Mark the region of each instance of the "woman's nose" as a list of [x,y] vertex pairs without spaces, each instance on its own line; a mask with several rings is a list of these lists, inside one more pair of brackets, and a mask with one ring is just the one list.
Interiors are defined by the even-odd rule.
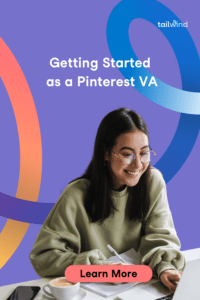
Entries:
[[132,166],[133,166],[135,171],[140,170],[142,167],[143,166],[141,161],[141,157],[140,156],[136,156],[131,165]]

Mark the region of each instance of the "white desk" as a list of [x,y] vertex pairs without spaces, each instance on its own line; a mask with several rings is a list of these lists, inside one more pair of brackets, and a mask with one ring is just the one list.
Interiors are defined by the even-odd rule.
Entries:
[[[140,295],[144,294],[147,292],[145,291],[151,292],[154,298],[158,298],[162,296],[167,294],[167,290],[159,281],[155,280],[151,280],[150,282],[143,284],[144,283],[137,285],[131,289],[131,298],[135,300],[140,299]],[[31,286],[39,286],[41,287],[49,282],[50,278],[45,278],[37,280],[36,280],[9,285],[0,287],[0,299],[2,300],[6,300],[16,287],[20,285]],[[200,258],[200,248],[189,250],[183,252],[187,261],[194,260]],[[84,299],[87,300],[100,300],[104,299],[113,300],[117,298],[117,295],[113,296],[106,298],[93,293],[94,292],[86,291],[88,296]],[[51,299],[47,297],[43,294],[42,289],[41,289],[37,296],[33,299],[36,300],[48,300]],[[147,300],[151,300],[149,297]],[[119,294],[118,294],[119,297],[121,295]],[[124,291],[123,294],[125,293]]]

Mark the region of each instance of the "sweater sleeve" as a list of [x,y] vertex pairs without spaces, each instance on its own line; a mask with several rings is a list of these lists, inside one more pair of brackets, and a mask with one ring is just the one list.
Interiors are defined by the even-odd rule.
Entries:
[[152,171],[152,179],[151,188],[150,192],[151,200],[150,210],[148,215],[144,226],[145,230],[144,236],[142,236],[140,245],[139,252],[141,256],[141,260],[142,264],[146,264],[150,266],[154,274],[159,278],[162,272],[168,269],[176,269],[180,271],[184,269],[185,263],[185,259],[183,255],[180,250],[180,242],[177,236],[174,226],[171,213],[169,207],[167,198],[166,185],[163,178],[161,174],[158,170],[154,169]]
[[81,238],[85,238],[83,237],[85,223],[89,221],[83,205],[83,191],[67,187],[66,191],[57,202],[48,216],[41,229],[34,244],[33,248],[30,254],[30,260],[37,274],[42,277],[53,276],[64,276],[65,269],[70,265],[75,264],[85,265],[94,264],[108,264],[107,259],[100,250],[96,249],[84,252],[81,253]]

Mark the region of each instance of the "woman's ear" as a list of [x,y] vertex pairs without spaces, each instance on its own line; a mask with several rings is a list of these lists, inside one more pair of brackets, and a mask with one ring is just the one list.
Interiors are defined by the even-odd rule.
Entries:
[[105,161],[109,161],[109,157],[110,159],[109,154],[107,150],[104,155],[104,159]]

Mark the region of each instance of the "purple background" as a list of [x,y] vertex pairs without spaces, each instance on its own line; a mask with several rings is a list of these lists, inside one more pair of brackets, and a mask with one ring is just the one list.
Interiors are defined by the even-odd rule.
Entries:
[[[91,158],[96,131],[101,120],[109,111],[122,107],[127,107],[135,110],[140,113],[147,123],[150,133],[150,144],[157,154],[156,161],[160,158],[169,146],[176,130],[180,114],[161,107],[144,97],[132,87],[77,87],[76,76],[88,76],[92,78],[123,78],[119,70],[111,68],[107,69],[102,67],[102,61],[104,57],[111,57],[107,44],[106,33],[107,20],[111,11],[119,1],[115,0],[105,1],[95,1],[91,0],[81,1],[8,1],[0,4],[1,17],[0,22],[0,36],[8,46],[14,55],[24,73],[32,93],[38,115],[41,130],[43,153],[43,165],[41,187],[38,202],[56,202],[67,183],[83,173]],[[169,201],[176,229],[182,245],[182,250],[200,247],[199,234],[199,177],[200,161],[199,157],[200,141],[199,136],[191,154],[181,169],[167,185]],[[180,73],[176,59],[170,44],[156,27],[144,20],[139,19],[133,21],[130,26],[129,33],[131,44],[136,54],[141,60],[151,57],[151,72],[161,80],[177,88],[181,88],[181,82]],[[7,92],[0,79],[0,192],[13,196],[16,194],[19,174],[19,146],[18,135],[15,118]],[[0,286],[39,278],[29,262],[28,256],[41,226],[31,224],[22,242],[12,257],[0,271]],[[199,53],[200,49],[199,30],[199,8],[198,0],[182,1],[162,0],[161,2],[169,8],[184,22],[188,21],[188,28]],[[57,57],[61,60],[71,58],[94,59],[99,61],[99,69],[95,72],[88,69],[54,69],[50,67],[49,60],[53,57]],[[49,78],[60,78],[62,83],[60,87],[47,87],[46,82]],[[73,78],[73,87],[66,87],[63,82],[68,78]],[[6,218],[0,217],[0,232],[6,222]]]

